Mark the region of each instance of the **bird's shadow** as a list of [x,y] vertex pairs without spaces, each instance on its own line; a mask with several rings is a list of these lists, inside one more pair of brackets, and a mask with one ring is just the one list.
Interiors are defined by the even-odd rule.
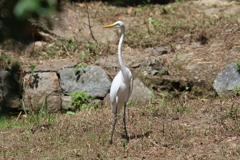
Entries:
[[[146,133],[142,134],[134,135],[136,134],[129,136],[128,137],[129,140],[133,139],[137,139],[145,137],[147,137],[153,132],[151,131],[147,131]],[[122,134],[121,136],[122,138],[126,138],[125,134]]]

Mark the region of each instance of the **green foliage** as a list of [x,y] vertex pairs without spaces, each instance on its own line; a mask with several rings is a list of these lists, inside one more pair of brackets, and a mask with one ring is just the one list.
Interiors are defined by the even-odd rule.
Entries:
[[22,67],[22,64],[18,61],[14,61],[16,62],[13,62],[12,66],[15,67]]
[[[19,0],[16,5],[14,9],[14,13],[16,17],[22,18],[26,16],[29,13],[35,14],[39,16],[45,16],[52,12],[56,10],[56,8],[57,0]],[[44,4],[46,5],[41,5]]]
[[48,124],[52,123],[55,119],[55,118],[47,109],[47,101],[48,95],[46,95],[45,100],[41,107],[39,111],[27,111],[26,108],[24,101],[22,99],[22,104],[23,110],[26,116],[25,122],[27,122],[31,128],[35,126],[40,125],[44,123],[48,123]]
[[79,63],[75,68],[74,73],[75,71],[75,75],[79,70],[81,68],[84,72],[85,70],[86,64],[84,63]]
[[75,112],[69,111],[68,110],[66,114],[71,115],[75,115]]
[[240,85],[239,85],[235,87],[231,87],[230,89],[234,91],[236,95],[237,94],[240,94]]
[[158,28],[159,25],[163,23],[163,21],[161,20],[150,20],[149,23],[155,27],[153,28]]
[[85,109],[89,107],[88,106],[87,104],[90,98],[88,95],[88,92],[86,91],[82,91],[84,92],[72,92],[70,95],[72,96],[71,101],[72,99],[72,105],[76,107],[77,108],[81,109]]
[[236,64],[238,68],[238,71],[240,71],[240,61],[237,61]]
[[7,55],[4,53],[2,53],[1,58],[3,61],[7,63],[10,62],[10,61],[12,57]]
[[175,109],[176,112],[180,112],[181,113],[185,111],[185,107],[181,106],[176,106]]
[[31,63],[30,65],[31,69],[31,74],[33,75],[35,71],[36,65],[35,63]]
[[236,118],[238,115],[237,110],[238,112],[238,108],[232,108],[234,109],[226,110],[226,117]]
[[11,61],[12,57],[7,55],[4,53],[2,53],[1,56],[1,60],[4,61],[7,66],[8,69],[12,68],[11,67]]

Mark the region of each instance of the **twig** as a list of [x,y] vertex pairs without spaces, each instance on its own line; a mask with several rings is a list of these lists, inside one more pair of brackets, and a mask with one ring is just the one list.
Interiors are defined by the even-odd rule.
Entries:
[[72,60],[73,58],[69,53],[65,45],[63,45],[63,46],[65,50],[67,55],[71,57]]
[[87,1],[85,0],[85,4],[87,12],[88,20],[88,25],[92,39],[97,43],[98,43],[94,36],[93,37],[93,33],[91,27],[90,19],[89,12],[88,8]]
[[14,126],[21,115],[22,114],[22,110],[18,115],[18,116],[13,125]]

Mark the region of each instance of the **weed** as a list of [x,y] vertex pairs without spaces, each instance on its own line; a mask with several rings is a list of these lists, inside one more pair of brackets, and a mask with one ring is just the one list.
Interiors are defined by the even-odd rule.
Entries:
[[161,71],[159,71],[158,74],[159,76],[163,76],[163,72]]
[[154,26],[155,29],[158,28],[159,25],[163,23],[163,21],[161,20],[150,20],[149,23]]
[[181,106],[176,106],[175,109],[175,111],[181,113],[185,111],[185,107]]
[[75,68],[74,73],[75,71],[75,74],[78,72],[81,67],[82,72],[83,71],[85,71],[86,64],[84,63],[79,63]]
[[70,95],[72,96],[71,101],[72,99],[72,105],[76,107],[77,108],[81,109],[85,109],[89,107],[88,106],[87,104],[90,98],[88,95],[87,91],[82,91],[84,92],[72,92]]
[[3,54],[0,54],[1,56],[1,60],[5,62],[7,66],[8,69],[11,69],[11,61],[12,57],[5,54],[5,53],[1,53]]
[[237,94],[240,94],[240,85],[239,85],[235,87],[230,87],[230,89],[234,91],[236,95]]
[[25,105],[24,101],[22,99],[22,104],[23,110],[26,116],[25,122],[27,122],[27,124],[31,127],[29,128],[33,128],[33,126],[35,126],[43,124],[45,121],[48,124],[52,123],[55,119],[55,118],[47,109],[47,99],[48,95],[46,95],[45,100],[45,101],[42,105],[39,111],[27,111]]
[[35,63],[31,63],[30,65],[31,71],[32,76],[33,75],[35,71],[36,67],[36,64]]
[[4,53],[2,53],[1,58],[4,62],[8,63],[11,59],[12,57],[7,55]]
[[238,115],[237,110],[238,112],[238,108],[232,108],[234,109],[226,110],[226,117],[230,117],[235,119]]
[[236,64],[237,66],[237,70],[240,71],[240,61],[237,61]]

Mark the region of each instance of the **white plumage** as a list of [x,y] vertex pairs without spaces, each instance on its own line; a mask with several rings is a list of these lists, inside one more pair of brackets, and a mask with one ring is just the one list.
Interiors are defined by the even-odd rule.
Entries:
[[112,138],[114,133],[115,127],[115,125],[117,121],[117,114],[120,113],[122,107],[124,106],[123,120],[126,137],[127,142],[129,139],[127,132],[126,125],[126,118],[125,120],[126,114],[126,104],[129,99],[130,95],[131,96],[133,85],[133,79],[131,71],[126,67],[124,65],[122,57],[122,50],[121,52],[122,44],[124,39],[125,27],[124,23],[120,21],[118,21],[110,25],[104,26],[104,28],[117,27],[119,27],[121,30],[121,36],[118,47],[118,54],[119,62],[121,70],[118,73],[113,80],[110,91],[110,100],[112,111],[114,115],[114,122],[111,135],[110,144],[112,144]]

